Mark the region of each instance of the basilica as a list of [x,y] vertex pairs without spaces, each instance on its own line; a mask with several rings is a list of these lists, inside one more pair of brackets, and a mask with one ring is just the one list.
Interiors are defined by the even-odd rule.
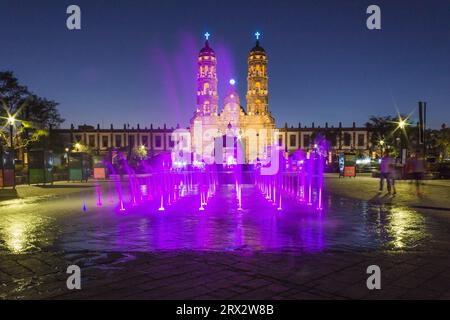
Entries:
[[192,149],[197,160],[204,160],[214,158],[215,163],[252,163],[266,158],[274,141],[275,121],[268,108],[268,79],[267,68],[268,60],[266,52],[259,42],[259,33],[256,33],[256,44],[249,52],[248,59],[246,108],[243,107],[233,79],[229,80],[229,88],[224,99],[223,109],[219,107],[217,86],[218,82],[217,73],[217,65],[220,61],[208,40],[208,32],[204,46],[200,51],[198,57],[197,92],[197,103],[194,115],[190,122],[190,126],[192,141]]
[[223,106],[219,106],[217,67],[220,66],[220,60],[209,41],[209,34],[205,33],[206,40],[198,55],[198,60],[196,103],[189,127],[184,128],[178,124],[175,128],[164,125],[156,127],[151,124],[147,127],[125,125],[121,128],[113,127],[105,128],[89,125],[80,125],[76,128],[72,123],[69,129],[55,129],[62,139],[67,149],[72,149],[74,145],[84,145],[96,155],[106,155],[112,150],[120,150],[125,154],[131,155],[133,149],[139,147],[147,149],[149,158],[166,153],[172,153],[177,146],[176,132],[184,131],[188,153],[192,156],[191,161],[207,161],[225,164],[263,162],[269,158],[273,148],[281,148],[287,156],[300,149],[306,153],[314,148],[316,135],[320,134],[328,137],[330,143],[329,162],[333,161],[339,153],[349,151],[368,156],[372,152],[371,133],[366,127],[357,127],[354,121],[351,126],[344,126],[340,121],[336,127],[325,122],[323,126],[313,123],[307,126],[298,121],[293,125],[276,126],[275,121],[269,109],[268,72],[267,74],[268,58],[267,53],[260,43],[260,33],[255,33],[256,43],[249,51],[248,56],[246,106],[242,106],[236,85],[236,81],[232,79],[222,79],[228,83],[228,89],[224,93]]

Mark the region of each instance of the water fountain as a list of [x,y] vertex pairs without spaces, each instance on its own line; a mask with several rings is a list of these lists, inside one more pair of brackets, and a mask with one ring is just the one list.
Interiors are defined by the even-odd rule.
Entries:
[[[195,202],[199,212],[206,212],[210,202],[216,195],[219,184],[219,173],[215,164],[198,163],[194,166],[172,166],[171,161],[166,158],[158,164],[150,166],[146,161],[138,168],[142,168],[138,174],[134,168],[123,155],[119,153],[119,161],[114,164],[110,162],[106,164],[110,174],[110,183],[95,183],[97,207],[101,207],[105,205],[102,201],[102,188],[108,188],[108,197],[117,199],[118,211],[134,210],[135,206],[139,212],[141,207],[152,208],[157,212],[171,212],[171,208],[176,206],[178,202],[182,201],[181,208]],[[324,158],[319,146],[306,156],[300,151],[296,152],[287,162],[280,156],[282,160],[279,170],[273,175],[261,175],[261,166],[246,167],[245,174],[253,180],[253,184],[244,183],[244,174],[242,165],[233,164],[226,167],[226,171],[221,171],[220,175],[229,175],[221,184],[234,182],[233,192],[236,200],[236,208],[224,207],[223,210],[229,210],[244,211],[244,201],[254,201],[244,197],[243,186],[257,188],[269,205],[266,210],[283,211],[287,208],[304,204],[319,211],[323,210],[323,182]],[[109,188],[112,184],[116,188]]]

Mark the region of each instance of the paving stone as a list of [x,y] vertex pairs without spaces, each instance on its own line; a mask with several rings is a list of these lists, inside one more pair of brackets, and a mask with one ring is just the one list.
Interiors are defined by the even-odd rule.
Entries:
[[[291,212],[287,203],[282,215],[270,217],[271,225],[265,216],[243,216],[244,232],[238,238],[235,230],[237,221],[235,216],[212,212],[201,221],[197,212],[187,216],[176,215],[179,207],[163,215],[127,211],[126,215],[119,215],[105,205],[101,208],[89,207],[88,213],[82,213],[80,191],[92,196],[85,187],[76,187],[76,192],[50,190],[58,197],[51,200],[34,200],[34,188],[21,190],[29,193],[30,206],[26,204],[20,209],[2,207],[0,226],[0,299],[80,299],[85,298],[134,299],[369,299],[449,299],[450,275],[450,254],[449,215],[415,209],[407,206],[414,199],[412,195],[401,195],[389,206],[326,195],[332,206],[319,221],[293,205]],[[82,272],[82,290],[69,291],[65,286],[68,275],[65,268],[72,264],[80,265]],[[361,182],[360,190],[351,182],[328,182],[348,189],[336,192],[355,192],[354,197],[361,197],[363,192],[370,194],[374,181],[366,178],[354,180]],[[365,286],[367,265],[380,265],[382,290],[368,290]],[[11,227],[18,224],[31,228],[23,239],[25,243],[7,243],[11,237]],[[431,188],[439,194],[448,193],[449,184],[444,191]],[[188,201],[180,204],[187,213]],[[36,204],[47,209],[36,212]],[[201,233],[202,239],[194,239]],[[224,193],[225,201],[230,194]]]

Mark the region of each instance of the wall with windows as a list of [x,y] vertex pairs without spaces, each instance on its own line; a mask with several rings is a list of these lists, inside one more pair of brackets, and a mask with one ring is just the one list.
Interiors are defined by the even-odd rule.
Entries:
[[[113,148],[130,149],[141,145],[145,145],[151,154],[157,154],[161,152],[169,151],[174,147],[175,143],[172,137],[173,128],[143,129],[104,129],[89,127],[88,128],[56,129],[64,138],[67,148],[77,142],[90,147],[95,152],[102,154]],[[306,151],[313,148],[315,143],[314,138],[320,131],[321,135],[329,129],[328,133],[331,149],[336,151],[349,150],[369,150],[371,146],[370,143],[370,132],[365,128],[358,127],[342,128],[315,128],[311,127],[297,128],[279,128],[276,143],[287,152],[291,153],[300,148]]]

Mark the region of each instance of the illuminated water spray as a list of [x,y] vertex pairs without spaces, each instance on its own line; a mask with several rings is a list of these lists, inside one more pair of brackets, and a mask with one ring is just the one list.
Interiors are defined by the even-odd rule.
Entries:
[[101,195],[101,188],[98,182],[96,182],[95,186],[97,197],[97,206],[100,207],[102,206]]
[[203,194],[204,193],[200,192],[200,206],[199,210],[202,211],[204,211],[205,210],[203,206],[204,204],[203,198]]
[[161,197],[160,206],[158,210],[159,211],[165,211],[164,204],[164,196],[161,192]]

